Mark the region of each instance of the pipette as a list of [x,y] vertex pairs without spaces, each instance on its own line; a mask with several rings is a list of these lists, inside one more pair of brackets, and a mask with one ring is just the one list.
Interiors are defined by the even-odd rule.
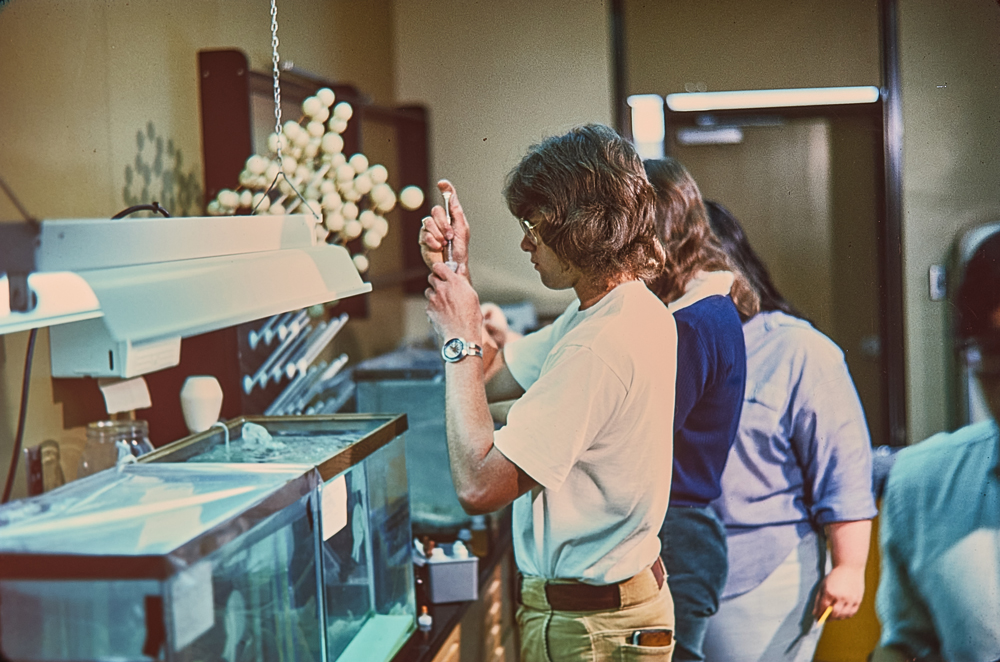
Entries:
[[[446,266],[454,272],[457,272],[458,266],[457,262],[454,261],[453,256],[452,240],[450,238],[447,242],[447,259],[445,262]],[[449,227],[451,226],[450,201],[452,194],[450,191],[444,191],[443,195],[445,203],[445,209],[446,217]]]

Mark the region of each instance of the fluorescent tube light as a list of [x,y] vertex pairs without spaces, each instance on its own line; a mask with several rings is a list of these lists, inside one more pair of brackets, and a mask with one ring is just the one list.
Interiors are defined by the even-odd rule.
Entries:
[[29,274],[26,281],[37,302],[33,309],[27,312],[12,311],[10,307],[9,284],[6,275],[0,275],[0,333],[9,333],[79,321],[103,316],[97,297],[87,282],[77,274],[69,272],[46,272]]
[[677,129],[677,140],[679,144],[687,146],[721,144],[740,144],[743,139],[743,131],[737,127],[693,128],[686,127]]
[[854,104],[875,103],[880,97],[879,88],[872,86],[852,87],[805,88],[797,89],[756,90],[686,93],[670,94],[666,96],[666,104],[669,109],[676,112],[709,111],[733,109],[744,109]]

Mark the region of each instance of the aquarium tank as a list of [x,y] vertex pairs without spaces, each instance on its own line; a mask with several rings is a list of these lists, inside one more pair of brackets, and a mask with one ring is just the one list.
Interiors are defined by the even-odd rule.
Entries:
[[320,477],[320,563],[327,660],[339,662],[380,662],[391,659],[416,629],[416,602],[411,550],[411,534],[405,439],[408,418],[404,415],[337,414],[309,416],[244,416],[168,445],[142,458],[143,463],[184,463],[191,466],[210,466],[216,463],[238,463],[242,465],[266,465],[270,463],[302,463],[315,467]]
[[326,660],[322,621],[319,520],[320,476],[308,465],[209,465],[132,464],[108,469],[42,495],[0,506],[0,653],[5,661],[141,660],[255,662]]
[[353,377],[356,383],[356,399],[358,412],[386,413],[401,412],[407,415],[409,426],[406,444],[406,459],[410,490],[410,507],[414,531],[419,534],[455,534],[461,529],[469,527],[471,519],[459,502],[450,471],[445,424],[445,397],[444,364],[438,350],[406,348],[361,362],[354,368]]

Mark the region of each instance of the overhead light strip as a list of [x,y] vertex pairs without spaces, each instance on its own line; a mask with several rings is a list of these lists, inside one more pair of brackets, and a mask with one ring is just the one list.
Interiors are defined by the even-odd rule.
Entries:
[[676,112],[687,112],[808,106],[858,104],[875,103],[880,97],[879,88],[874,86],[857,86],[853,87],[842,87],[731,91],[691,93],[674,93],[666,96],[666,104],[669,109]]

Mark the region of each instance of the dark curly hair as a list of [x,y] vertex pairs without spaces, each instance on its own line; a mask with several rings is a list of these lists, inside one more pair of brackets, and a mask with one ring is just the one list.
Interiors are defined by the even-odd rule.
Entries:
[[811,321],[794,307],[777,289],[763,261],[753,249],[740,223],[730,211],[720,204],[712,201],[705,202],[711,228],[724,250],[747,278],[752,288],[759,297],[760,311],[772,311],[779,310],[789,315],[808,321]]
[[967,342],[974,339],[980,341],[989,340],[991,344],[1000,345],[1000,330],[997,329],[994,315],[1000,306],[1000,232],[996,232],[981,242],[965,265],[962,281],[955,295],[956,321],[955,336],[961,341]]
[[533,145],[518,165],[507,176],[503,192],[509,210],[518,218],[543,217],[536,230],[540,238],[559,258],[596,277],[610,282],[623,277],[649,279],[662,269],[664,254],[655,234],[654,213],[655,194],[645,175],[641,160],[630,143],[609,127],[599,124],[587,124]]
[[730,295],[742,318],[746,320],[756,315],[760,308],[760,299],[741,268],[723,249],[718,239],[712,232],[707,211],[697,184],[683,165],[672,157],[645,160],[644,167],[657,195],[656,208],[656,222],[657,232],[666,253],[666,261],[663,271],[650,285],[651,289],[666,302],[674,301],[681,296],[698,271],[730,271],[735,275]]

